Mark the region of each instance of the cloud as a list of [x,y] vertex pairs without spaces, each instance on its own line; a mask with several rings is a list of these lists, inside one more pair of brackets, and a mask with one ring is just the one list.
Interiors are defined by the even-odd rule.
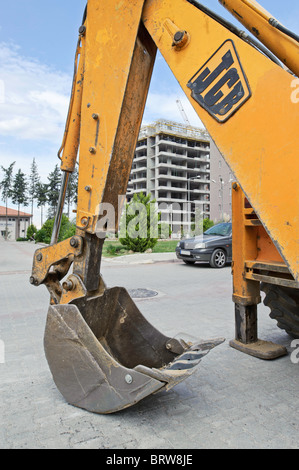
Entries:
[[0,44],[0,80],[1,84],[0,117],[0,135],[12,137],[18,139],[39,141],[44,140],[58,142],[62,137],[68,106],[72,77],[62,73],[32,58],[28,58],[21,55],[17,46],[5,43]]
[[[0,43],[0,165],[6,166],[16,160],[15,169],[21,168],[28,175],[34,157],[43,181],[47,182],[47,176],[56,164],[60,164],[57,155],[63,136],[72,82],[72,77],[31,57],[26,57],[21,54],[17,45],[8,43]],[[185,123],[176,101],[179,98],[190,123],[195,126],[202,127],[201,122],[186,97],[173,79],[174,85],[169,88],[168,68],[164,65],[164,69],[158,69],[158,76],[156,80],[159,84],[161,75],[168,86],[162,86],[162,91],[155,89],[150,90],[143,121],[143,124],[149,124],[159,119],[165,119]]]
[[[0,136],[26,141],[52,143],[59,147],[63,134],[67,113],[72,81],[72,77],[46,65],[33,58],[21,56],[18,46],[13,44],[0,43],[0,100]],[[144,118],[144,123],[149,123],[159,119],[166,119],[185,123],[176,101],[179,94],[165,92],[161,92],[150,92],[147,102]],[[186,97],[180,92],[180,98],[191,125],[202,126],[200,121]]]
[[[168,94],[155,92],[150,92],[147,101],[143,120],[143,124],[146,125],[160,119],[164,119],[180,123],[187,124],[186,119],[192,126],[204,128],[204,126],[186,96],[181,92]],[[180,106],[177,102],[179,99],[183,111],[180,110]]]

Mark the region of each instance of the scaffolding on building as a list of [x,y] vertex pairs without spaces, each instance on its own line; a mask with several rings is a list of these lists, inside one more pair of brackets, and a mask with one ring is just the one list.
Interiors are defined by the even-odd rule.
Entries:
[[200,128],[186,125],[171,121],[160,119],[149,125],[145,125],[141,127],[139,135],[139,139],[146,138],[154,135],[158,133],[163,133],[163,132],[177,136],[187,138],[189,137],[193,139],[210,142],[210,138],[209,134],[204,128]]

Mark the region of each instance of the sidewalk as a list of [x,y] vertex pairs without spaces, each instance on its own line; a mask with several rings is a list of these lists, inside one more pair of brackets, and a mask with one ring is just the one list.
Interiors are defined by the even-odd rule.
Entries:
[[177,258],[175,253],[171,252],[172,253],[139,253],[120,256],[108,258],[109,257],[103,257],[103,261],[109,264],[117,265],[118,264],[124,265],[145,264],[149,264],[165,262],[181,262]]

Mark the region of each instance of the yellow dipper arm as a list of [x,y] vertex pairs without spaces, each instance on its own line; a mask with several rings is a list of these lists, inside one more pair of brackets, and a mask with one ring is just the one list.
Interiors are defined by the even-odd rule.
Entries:
[[271,51],[295,74],[299,77],[299,64],[298,37],[287,30],[268,12],[254,0],[218,0],[222,5],[259,40]]

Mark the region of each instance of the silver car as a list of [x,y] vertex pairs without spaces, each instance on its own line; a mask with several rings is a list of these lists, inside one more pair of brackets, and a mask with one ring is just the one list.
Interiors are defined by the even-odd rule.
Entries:
[[176,254],[177,258],[182,260],[187,264],[194,264],[197,262],[208,262],[212,268],[223,268],[227,263],[232,261],[232,223],[220,223],[205,231],[202,235],[180,241],[176,248]]

